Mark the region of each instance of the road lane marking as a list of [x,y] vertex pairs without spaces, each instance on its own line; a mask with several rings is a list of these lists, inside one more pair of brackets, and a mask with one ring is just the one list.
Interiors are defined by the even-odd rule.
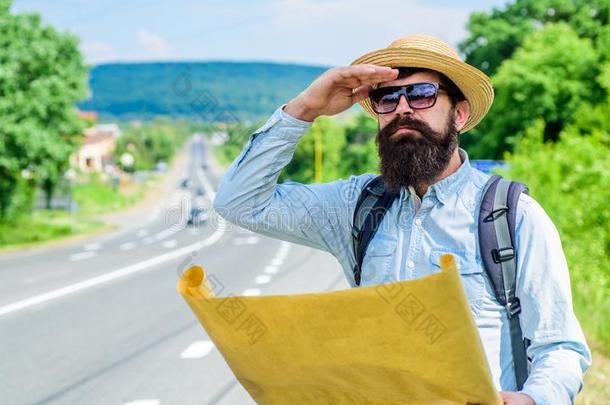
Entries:
[[127,266],[114,271],[79,282],[54,290],[19,301],[2,307],[0,307],[0,316],[33,306],[41,303],[49,301],[111,281],[132,274],[140,272],[154,266],[180,257],[191,253],[204,247],[208,247],[220,239],[216,232],[204,240],[157,256],[132,265]]
[[254,236],[251,236],[247,237],[242,237],[233,239],[234,244],[237,245],[252,245],[257,244],[260,240],[258,237]]
[[69,260],[72,261],[78,261],[83,260],[97,256],[97,252],[93,251],[86,251],[88,252],[83,252],[70,255]]
[[181,353],[180,357],[183,359],[192,359],[201,358],[205,356],[211,352],[216,346],[210,341],[205,341],[195,341],[190,345]]
[[86,251],[91,251],[100,250],[101,248],[101,244],[99,243],[90,243],[85,245],[84,245],[83,249]]
[[[12,313],[80,291],[117,279],[146,270],[151,267],[192,253],[198,250],[212,245],[222,238],[225,228],[219,226],[212,234],[202,241],[197,242],[128,266],[123,267],[111,272],[75,283],[70,285],[53,290],[0,307],[0,316]],[[219,224],[224,222],[219,217]],[[213,190],[208,195],[212,196]],[[85,252],[94,254],[96,252]]]
[[270,282],[271,280],[271,276],[269,275],[263,274],[265,275],[260,275],[255,278],[255,283],[258,284],[266,284]]
[[174,234],[180,230],[184,229],[185,225],[186,224],[181,224],[176,227],[171,227],[165,230],[161,231],[154,235],[154,237],[153,237],[155,241],[160,241]]
[[243,291],[241,295],[246,296],[257,296],[261,294],[261,290],[256,288],[251,288]]
[[126,402],[125,405],[159,405],[160,403],[161,402],[157,399],[137,399],[139,400],[129,401],[131,402]]
[[132,249],[135,247],[135,243],[133,242],[127,242],[120,245],[119,248],[122,251],[127,251]]
[[264,273],[270,274],[274,274],[278,272],[278,270],[279,270],[277,266],[269,265],[264,269]]

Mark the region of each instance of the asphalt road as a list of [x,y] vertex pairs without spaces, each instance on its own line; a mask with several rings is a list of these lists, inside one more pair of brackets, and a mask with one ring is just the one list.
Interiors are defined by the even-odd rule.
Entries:
[[[238,294],[249,295],[308,292],[348,288],[347,282],[337,262],[329,254],[254,234],[226,223],[212,213],[201,226],[186,225],[186,213],[193,204],[203,206],[208,213],[220,175],[209,164],[211,154],[200,138],[194,136],[184,176],[192,181],[192,188],[183,188],[179,183],[169,196],[159,196],[159,209],[146,216],[147,220],[129,224],[125,231],[95,238],[85,242],[32,253],[13,253],[0,256],[0,404],[249,404],[254,402],[238,382],[176,289],[179,274],[191,263],[200,264],[223,285],[219,295]],[[204,196],[197,196],[197,189],[203,189]]]

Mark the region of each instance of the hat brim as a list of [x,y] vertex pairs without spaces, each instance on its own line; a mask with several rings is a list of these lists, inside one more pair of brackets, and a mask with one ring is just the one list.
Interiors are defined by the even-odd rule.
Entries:
[[[373,64],[381,66],[398,67],[402,66],[427,68],[444,74],[458,86],[470,104],[470,116],[460,133],[465,132],[473,128],[482,120],[489,110],[493,102],[494,96],[493,86],[488,76],[478,69],[457,59],[431,50],[399,48],[387,48],[370,52],[355,60],[351,65],[362,64]],[[368,97],[358,103],[376,120],[377,115],[372,108]]]

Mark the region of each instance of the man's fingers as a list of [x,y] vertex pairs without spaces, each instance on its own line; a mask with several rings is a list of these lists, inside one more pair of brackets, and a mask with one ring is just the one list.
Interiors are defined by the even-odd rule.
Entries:
[[372,86],[368,85],[363,85],[353,90],[353,94],[352,99],[354,103],[359,102],[367,97],[371,89],[372,91]]
[[398,70],[392,68],[373,65],[355,65],[347,67],[337,68],[336,73],[336,77],[337,81],[341,81],[350,78],[356,77],[363,81],[366,80],[370,82],[375,80],[380,81],[388,81],[396,78],[398,74]]

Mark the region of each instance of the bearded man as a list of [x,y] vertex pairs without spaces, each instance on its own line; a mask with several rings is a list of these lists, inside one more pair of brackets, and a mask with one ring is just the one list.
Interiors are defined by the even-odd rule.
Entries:
[[[463,62],[451,47],[439,39],[422,34],[397,39],[386,48],[367,53],[346,67],[335,67],[326,71],[297,96],[277,109],[264,125],[252,134],[244,149],[225,174],[214,202],[215,210],[230,222],[266,235],[324,250],[334,255],[340,263],[351,286],[363,286],[417,278],[439,271],[438,258],[443,252],[454,255],[496,386],[506,404],[571,404],[582,387],[583,375],[591,363],[591,355],[580,326],[573,312],[568,268],[556,228],[541,206],[525,193],[518,200],[514,241],[516,269],[515,292],[520,301],[519,325],[527,344],[528,372],[522,382],[517,377],[511,344],[510,309],[498,303],[481,259],[477,222],[483,192],[490,176],[471,167],[466,151],[458,147],[458,135],[471,129],[482,120],[493,102],[493,88],[490,80],[483,72]],[[376,176],[372,174],[356,174],[347,179],[322,184],[276,183],[280,172],[290,161],[299,140],[318,116],[338,114],[357,102],[379,123],[377,141],[382,185],[396,196],[369,244],[357,277],[353,277],[357,263],[352,240],[355,207],[363,190]]]

